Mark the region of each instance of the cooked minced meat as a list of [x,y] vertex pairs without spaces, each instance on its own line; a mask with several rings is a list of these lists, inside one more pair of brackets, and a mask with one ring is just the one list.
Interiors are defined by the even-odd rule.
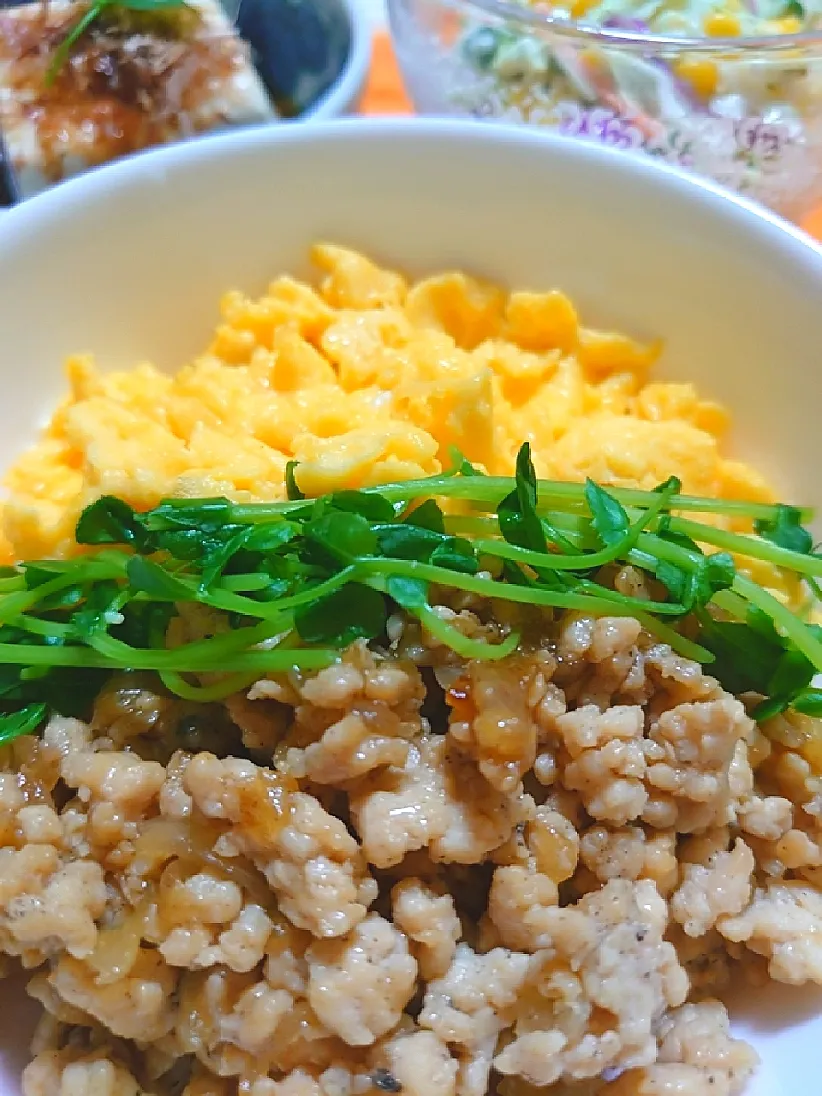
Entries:
[[[98,701],[92,724],[54,717],[40,740],[22,738],[5,748],[0,776],[0,947],[32,973],[28,991],[45,1007],[23,1084],[26,1096],[344,1096],[380,1092],[420,1096],[527,1096],[537,1089],[560,1096],[737,1096],[756,1063],[755,1052],[729,1034],[726,1009],[714,996],[737,968],[793,984],[822,980],[822,783],[807,760],[778,742],[791,740],[786,716],[772,742],[715,680],[644,633],[635,620],[566,616],[536,644],[497,664],[465,664],[397,620],[387,651],[356,644],[330,670],[260,681],[247,693],[201,710],[152,694],[146,682],[115,681]],[[444,696],[449,719],[436,721]]]

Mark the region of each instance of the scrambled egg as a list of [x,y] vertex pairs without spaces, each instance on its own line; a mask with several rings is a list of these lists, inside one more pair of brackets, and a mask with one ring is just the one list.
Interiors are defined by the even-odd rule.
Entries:
[[297,484],[308,495],[436,473],[447,463],[452,444],[492,474],[511,474],[517,448],[528,440],[539,476],[650,488],[675,473],[690,494],[772,500],[767,483],[753,470],[722,456],[720,441],[728,420],[719,405],[700,399],[690,384],[655,384],[648,377],[660,347],[640,345],[624,335],[584,328],[570,300],[559,292],[510,292],[455,271],[412,283],[355,252],[323,243],[312,250],[323,275],[316,289],[287,277],[278,278],[259,301],[232,290],[222,299],[222,321],[207,352],[172,378],[145,364],[125,373],[99,374],[90,358],[69,359],[70,393],[37,444],[18,461],[6,478],[10,496],[1,513],[7,560],[66,555],[77,549],[72,536],[80,509],[102,493],[118,495],[137,508],[150,508],[165,496],[225,496],[244,501],[282,499],[286,462],[298,460]]

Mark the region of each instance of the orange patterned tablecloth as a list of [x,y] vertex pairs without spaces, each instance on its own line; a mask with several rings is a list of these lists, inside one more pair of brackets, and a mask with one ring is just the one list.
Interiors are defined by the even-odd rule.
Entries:
[[[410,114],[413,109],[403,89],[401,79],[389,38],[385,32],[379,30],[375,36],[372,69],[361,107],[361,113],[371,115]],[[805,219],[802,226],[818,239],[822,240],[822,207]]]

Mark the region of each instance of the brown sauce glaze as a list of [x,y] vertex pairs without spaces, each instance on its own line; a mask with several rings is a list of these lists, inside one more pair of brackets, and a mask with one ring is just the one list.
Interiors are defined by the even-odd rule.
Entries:
[[42,169],[50,182],[64,178],[66,156],[80,157],[88,166],[216,127],[228,121],[214,93],[248,61],[244,42],[230,33],[216,33],[190,8],[177,19],[125,12],[98,19],[78,41],[51,84],[47,78],[55,51],[85,9],[82,4],[56,10],[45,5],[29,10],[0,13],[0,71],[6,90],[6,102],[0,98],[0,123],[8,134],[14,125],[32,124],[43,159]]

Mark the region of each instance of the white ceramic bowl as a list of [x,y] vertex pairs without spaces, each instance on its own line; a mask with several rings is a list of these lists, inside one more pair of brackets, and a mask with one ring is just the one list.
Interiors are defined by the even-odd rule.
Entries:
[[[230,285],[257,292],[279,271],[306,273],[306,246],[321,237],[349,244],[415,273],[455,265],[518,287],[563,287],[589,321],[667,340],[663,375],[690,381],[733,408],[738,420],[733,445],[772,475],[788,499],[822,505],[819,348],[822,344],[822,252],[802,234],[774,217],[711,186],[644,160],[530,131],[453,121],[359,121],[241,132],[146,154],[88,174],[18,207],[0,220],[0,464],[7,462],[29,441],[63,392],[61,362],[68,351],[93,350],[104,368],[126,367],[146,358],[172,369],[203,345],[215,320],[218,297]],[[745,1096],[810,1096],[818,1091],[818,1047],[822,1039],[822,994],[786,987],[744,995],[734,1018],[763,1054],[764,1064]],[[4,1019],[0,1039],[6,1050],[6,1096],[15,1096],[21,1044],[10,1019]],[[16,1000],[9,989],[4,1016],[16,1015]]]

